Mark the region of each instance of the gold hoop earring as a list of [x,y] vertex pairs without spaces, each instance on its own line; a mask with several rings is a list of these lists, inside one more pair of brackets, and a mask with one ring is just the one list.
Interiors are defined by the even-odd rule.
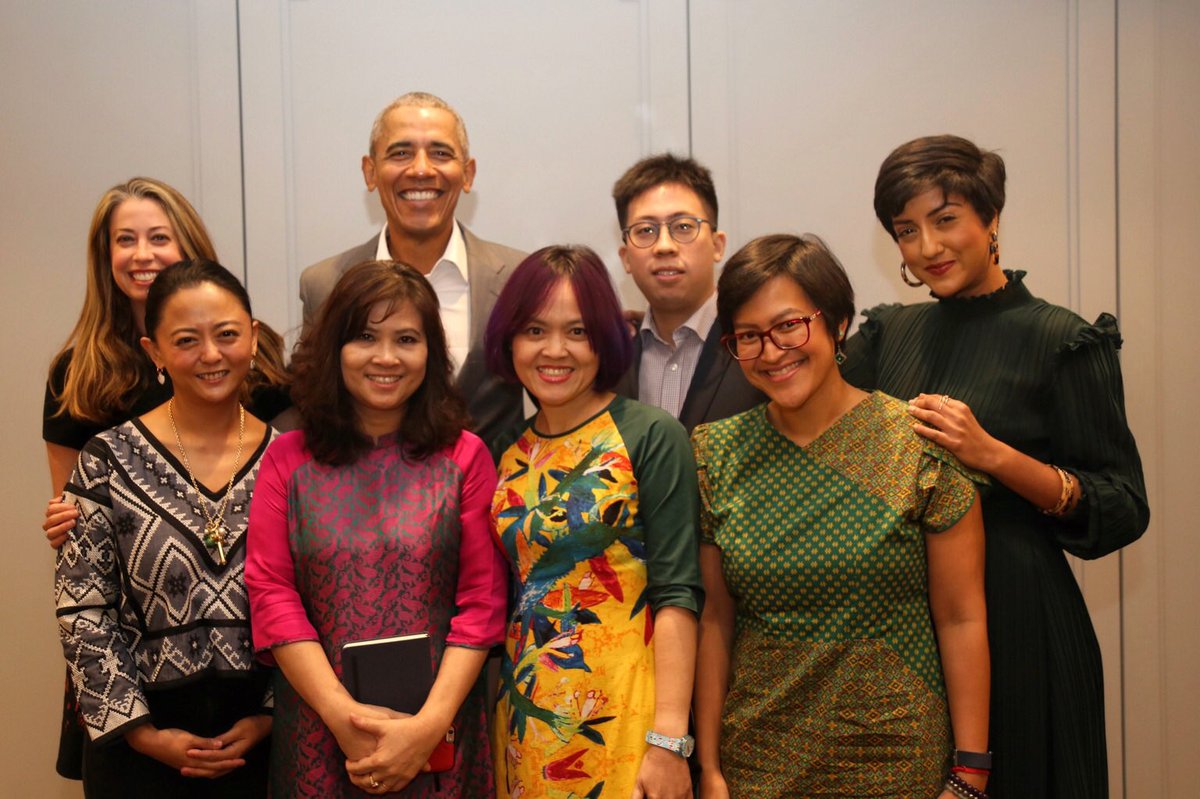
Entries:
[[990,234],[989,253],[992,257],[993,263],[995,265],[999,265],[1000,259],[998,252],[998,235],[997,230],[993,229]]
[[906,264],[903,260],[900,265],[900,272],[902,280],[906,285],[913,287],[920,287],[924,285],[922,281],[918,280],[909,280]]

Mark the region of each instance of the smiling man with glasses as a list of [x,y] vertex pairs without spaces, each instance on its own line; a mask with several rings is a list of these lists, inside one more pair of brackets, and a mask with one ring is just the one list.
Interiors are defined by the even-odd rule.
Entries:
[[665,409],[677,417],[690,432],[695,425],[731,416],[764,401],[764,397],[747,383],[740,369],[720,342],[721,331],[716,322],[716,267],[724,255],[727,235],[717,227],[718,203],[710,171],[695,161],[664,153],[638,162],[617,181],[612,190],[624,242],[619,252],[624,267],[647,300],[648,309],[636,337],[636,356],[633,367],[616,389],[619,393]]

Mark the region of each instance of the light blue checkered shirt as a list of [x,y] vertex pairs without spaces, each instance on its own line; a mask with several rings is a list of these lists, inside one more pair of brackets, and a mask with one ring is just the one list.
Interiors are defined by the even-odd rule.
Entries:
[[648,309],[639,332],[642,344],[642,352],[639,371],[638,401],[658,406],[678,418],[680,414],[706,339],[717,317],[715,292],[694,314],[673,332],[673,345],[666,342],[659,336],[653,325],[653,311]]

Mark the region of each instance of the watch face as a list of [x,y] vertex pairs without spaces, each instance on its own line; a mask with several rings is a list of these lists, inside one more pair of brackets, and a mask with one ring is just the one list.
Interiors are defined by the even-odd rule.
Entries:
[[685,758],[690,757],[693,753],[695,742],[693,736],[687,735],[681,739],[681,749],[680,754]]

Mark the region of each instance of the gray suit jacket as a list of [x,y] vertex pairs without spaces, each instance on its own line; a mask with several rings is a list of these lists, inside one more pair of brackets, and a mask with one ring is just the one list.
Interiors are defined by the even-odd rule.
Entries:
[[[697,425],[722,419],[740,413],[766,401],[766,397],[748,383],[738,363],[720,343],[721,327],[714,323],[706,339],[678,419],[690,434]],[[642,338],[640,332],[635,338],[635,356],[631,367],[615,388],[616,393],[638,400]]]
[[[486,368],[483,346],[484,332],[494,303],[507,278],[527,254],[508,247],[479,239],[464,226],[460,225],[467,252],[471,323],[471,348],[459,373],[458,385],[474,421],[474,430],[490,447],[497,436],[524,418],[521,386],[506,383],[493,375]],[[352,266],[375,258],[378,240],[377,234],[365,243],[306,268],[301,275],[300,289],[305,327],[310,323],[342,274]]]

